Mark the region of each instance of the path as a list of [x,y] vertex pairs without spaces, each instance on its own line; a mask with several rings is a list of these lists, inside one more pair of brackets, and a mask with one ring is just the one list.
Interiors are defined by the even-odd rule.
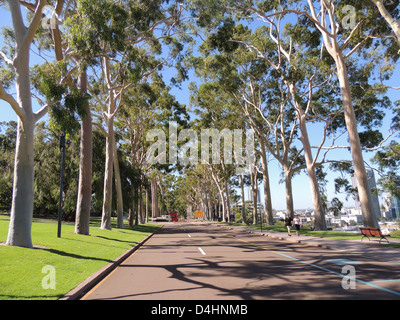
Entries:
[[[198,224],[177,223],[168,224],[87,294],[82,298],[86,300],[100,299],[165,300],[232,300],[287,299],[400,299],[400,278],[399,261],[380,261],[354,253],[322,248],[251,234],[237,228],[230,228],[214,224]],[[346,280],[349,274],[347,269],[342,269],[346,265],[351,265],[355,274],[355,279]],[[344,278],[348,284],[355,284],[356,289],[344,289]]]

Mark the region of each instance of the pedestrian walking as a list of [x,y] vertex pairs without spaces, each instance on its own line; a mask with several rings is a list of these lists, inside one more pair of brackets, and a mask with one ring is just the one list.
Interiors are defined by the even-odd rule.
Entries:
[[291,236],[291,229],[293,220],[290,216],[288,213],[285,219],[285,227],[287,228],[288,236]]
[[296,217],[293,220],[294,228],[295,226],[297,236],[299,236],[301,224],[300,220],[298,216],[294,216]]

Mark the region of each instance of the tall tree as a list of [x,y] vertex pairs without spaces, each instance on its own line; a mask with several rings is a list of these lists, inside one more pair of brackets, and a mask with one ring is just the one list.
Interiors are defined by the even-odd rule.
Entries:
[[10,60],[5,52],[0,52],[2,58],[15,74],[16,100],[11,94],[7,92],[3,84],[0,84],[0,99],[8,102],[18,116],[18,128],[15,158],[13,192],[12,204],[9,228],[7,239],[7,245],[32,248],[31,232],[31,228],[33,209],[33,196],[34,162],[33,153],[34,131],[35,123],[44,116],[48,108],[47,104],[35,113],[32,108],[30,72],[30,48],[36,32],[40,25],[42,17],[42,11],[47,1],[41,0],[37,1],[33,17],[27,28],[25,25],[21,10],[20,0],[9,0],[8,4],[11,12],[15,41],[13,56]]
[[[343,8],[344,4],[342,1],[335,1],[325,0],[320,2],[318,14],[314,1],[308,0],[307,16],[321,34],[325,48],[335,62],[337,75],[343,99],[343,110],[349,139],[350,147],[358,189],[358,193],[361,205],[364,225],[371,227],[378,227],[377,217],[373,207],[370,188],[363,158],[355,111],[354,112],[353,101],[349,76],[349,67],[348,63],[349,57],[353,54],[371,37],[376,36],[376,31],[380,31],[382,24],[375,21],[376,14],[370,12],[363,20],[354,25],[346,32],[345,28],[342,28],[337,14],[338,10]],[[362,10],[367,8],[362,5],[361,7],[355,6]],[[364,32],[360,41],[359,36],[360,32]]]

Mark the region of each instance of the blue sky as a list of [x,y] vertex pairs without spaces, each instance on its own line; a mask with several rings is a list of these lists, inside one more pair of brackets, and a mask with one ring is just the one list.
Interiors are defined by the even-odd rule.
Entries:
[[[303,209],[312,208],[312,201],[308,176],[303,172],[293,177],[293,185],[294,205],[295,209]],[[276,160],[270,157],[270,165],[269,169],[271,185],[272,204],[274,209],[280,210],[285,209],[285,187],[283,183],[278,183],[281,179],[281,170]],[[192,77],[188,81],[182,84],[181,89],[177,88],[172,88],[172,93],[180,103],[185,104],[189,107],[189,97],[190,93],[187,87],[190,81],[197,80]],[[17,116],[11,107],[5,102],[0,99],[0,121],[4,121],[17,120]],[[328,200],[336,196],[344,202],[346,206],[352,207],[354,203],[353,199],[349,199],[349,201],[345,203],[345,196],[341,195],[335,195],[334,191],[333,180],[337,175],[329,173],[327,178],[329,182],[327,186]],[[309,126],[309,133],[312,145],[319,144],[321,137],[321,128],[318,126]],[[342,149],[330,152],[330,158],[345,159],[351,160],[350,152],[346,150]],[[10,18],[10,13],[2,8],[0,8],[0,13],[1,21],[0,26],[11,25]],[[400,86],[400,76],[396,72],[387,85]],[[390,90],[389,96],[393,101],[400,99],[400,91]],[[31,52],[31,63],[42,61],[37,55],[34,46]],[[390,124],[390,117],[387,117],[382,131],[386,137],[388,125]],[[372,153],[365,153],[364,160],[369,163],[373,155]],[[347,145],[347,135],[345,135],[338,144],[342,145]],[[33,102],[34,111],[38,110],[40,107],[36,102],[34,98]],[[165,77],[173,76],[169,72],[165,72]],[[12,87],[9,93],[15,93],[15,89]],[[261,195],[263,200],[263,191]]]

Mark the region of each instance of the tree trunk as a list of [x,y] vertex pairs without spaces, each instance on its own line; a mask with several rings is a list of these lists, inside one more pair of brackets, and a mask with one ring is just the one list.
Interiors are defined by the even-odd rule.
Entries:
[[248,224],[247,223],[247,220],[245,204],[245,200],[244,185],[244,179],[242,175],[239,176],[240,180],[241,191],[242,205],[242,215],[244,223]]
[[158,217],[159,213],[158,206],[158,195],[157,182],[155,179],[151,179],[151,184],[152,202],[152,218],[154,218]]
[[291,218],[294,218],[294,206],[293,199],[292,180],[292,174],[286,170],[285,171],[285,186],[286,204],[286,208],[287,214],[289,214]]
[[146,184],[145,192],[145,196],[146,200],[145,209],[146,212],[144,213],[146,214],[145,223],[148,223],[148,219],[149,207],[149,192],[148,187]]
[[265,208],[264,209],[266,220],[266,224],[268,225],[272,225],[274,224],[273,215],[272,204],[272,200],[270,190],[270,185],[269,176],[268,165],[265,147],[263,143],[261,141],[260,143],[261,151],[261,155],[263,174],[264,196],[264,204]]
[[7,241],[7,245],[32,248],[31,231],[32,218],[33,214],[34,188],[34,154],[33,150],[35,122],[32,108],[29,69],[29,53],[19,52],[18,58],[14,60],[14,65],[16,76],[17,102],[25,112],[25,119],[18,118],[17,140],[16,145],[13,185],[12,203],[9,227]]
[[123,228],[124,226],[124,218],[123,203],[123,199],[121,181],[119,164],[118,155],[115,138],[115,134],[114,136],[113,143],[113,156],[114,160],[113,162],[114,166],[115,184],[117,199],[117,228]]
[[326,225],[325,214],[322,203],[321,199],[320,192],[312,156],[311,148],[305,122],[305,117],[302,113],[299,117],[300,128],[301,132],[301,140],[303,145],[305,158],[306,162],[307,171],[310,183],[311,190],[313,202],[313,207],[315,216],[314,226],[316,230],[326,230]]
[[227,221],[226,216],[226,203],[224,195],[222,189],[220,189],[219,192],[221,201],[222,211],[222,221],[225,222]]
[[139,188],[138,209],[138,224],[143,224],[143,194],[142,193],[143,189],[141,185]]
[[315,166],[312,154],[311,149],[308,133],[306,125],[306,115],[305,115],[301,105],[297,101],[297,96],[294,84],[290,84],[289,87],[291,95],[295,105],[297,118],[301,134],[301,141],[303,146],[306,165],[308,175],[310,183],[311,191],[313,202],[313,207],[315,216],[314,226],[316,230],[326,230],[326,225],[325,214],[322,203],[320,193],[319,187],[315,170]]
[[18,126],[16,147],[13,186],[12,203],[8,234],[6,245],[17,246],[31,248],[33,247],[31,237],[31,230],[33,210],[34,180],[34,159],[33,154],[34,130],[35,124],[33,118],[22,123],[21,119],[18,120]]
[[225,222],[226,222],[226,204],[225,199],[222,188],[220,186],[217,179],[212,171],[212,177],[214,181],[214,182],[217,187],[220,197],[222,204],[222,221]]
[[349,79],[347,69],[344,58],[339,52],[334,58],[337,66],[338,76],[343,98],[344,111],[346,126],[349,138],[350,146],[357,183],[358,192],[363,218],[364,226],[368,227],[377,228],[378,224],[377,218],[373,207],[370,187],[368,181],[367,173],[365,168],[357,126],[357,122],[352,103]]
[[226,179],[225,182],[225,187],[226,201],[227,221],[230,222],[231,211],[230,208],[230,196],[229,192],[228,183]]
[[[111,222],[112,202],[112,198],[113,164],[113,153],[114,145],[113,140],[114,136],[113,125],[113,118],[108,116],[107,117],[107,131],[108,135],[106,137],[106,154],[105,165],[104,184],[103,201],[102,216],[101,229],[111,230]],[[114,111],[110,108],[109,114]]]
[[139,223],[140,209],[140,204],[141,190],[140,185],[138,188],[137,186],[137,191],[136,204],[135,202],[136,207],[135,224],[136,225],[140,224]]
[[6,244],[12,246],[18,246],[32,248],[31,230],[34,200],[34,154],[33,150],[34,136],[34,130],[36,121],[44,114],[46,109],[42,109],[40,113],[40,117],[38,113],[33,113],[32,106],[31,87],[29,63],[30,55],[30,47],[41,20],[44,1],[36,1],[35,7],[35,11],[28,27],[24,26],[24,20],[22,15],[19,1],[13,0],[8,2],[12,17],[13,29],[13,36],[15,40],[15,54],[14,59],[10,62],[15,72],[16,93],[17,99],[15,100],[11,95],[6,93],[2,83],[0,85],[1,99],[9,102],[18,116],[18,124],[15,157],[12,202],[10,220]]
[[[371,192],[369,187],[367,175],[362,155],[357,126],[357,122],[352,103],[351,90],[345,58],[337,39],[328,35],[322,28],[318,27],[323,37],[325,47],[335,62],[337,71],[337,75],[340,85],[343,101],[344,113],[346,126],[348,133],[350,146],[358,188],[358,192],[365,226],[370,227],[378,227],[377,219],[373,210]],[[324,14],[328,12],[330,22],[335,19],[334,11],[324,2]],[[312,9],[312,15],[314,19],[318,20],[312,0],[308,0],[309,7]],[[337,26],[332,24],[330,27],[334,32],[336,38]],[[382,1],[372,1],[379,7]],[[323,20],[323,26],[327,26],[327,22]],[[381,15],[385,14],[382,10]],[[389,18],[386,15],[385,19]],[[396,32],[396,25],[394,30]]]
[[[80,161],[79,178],[77,206],[75,225],[75,233],[87,235],[89,234],[90,215],[91,208],[92,190],[92,120],[90,108],[88,105],[86,108],[86,114],[81,123]],[[85,70],[81,72],[79,85],[81,92],[87,93],[87,75]]]
[[[252,170],[250,171],[251,181],[251,186],[253,201],[253,224],[256,224],[257,222],[257,181],[257,170],[255,166],[254,166]],[[254,170],[255,172],[252,171]]]
[[137,191],[134,185],[132,183],[131,188],[131,206],[130,213],[128,221],[129,225],[129,227],[133,227],[134,224],[135,212],[137,208],[136,204],[136,200],[137,196],[136,195]]

